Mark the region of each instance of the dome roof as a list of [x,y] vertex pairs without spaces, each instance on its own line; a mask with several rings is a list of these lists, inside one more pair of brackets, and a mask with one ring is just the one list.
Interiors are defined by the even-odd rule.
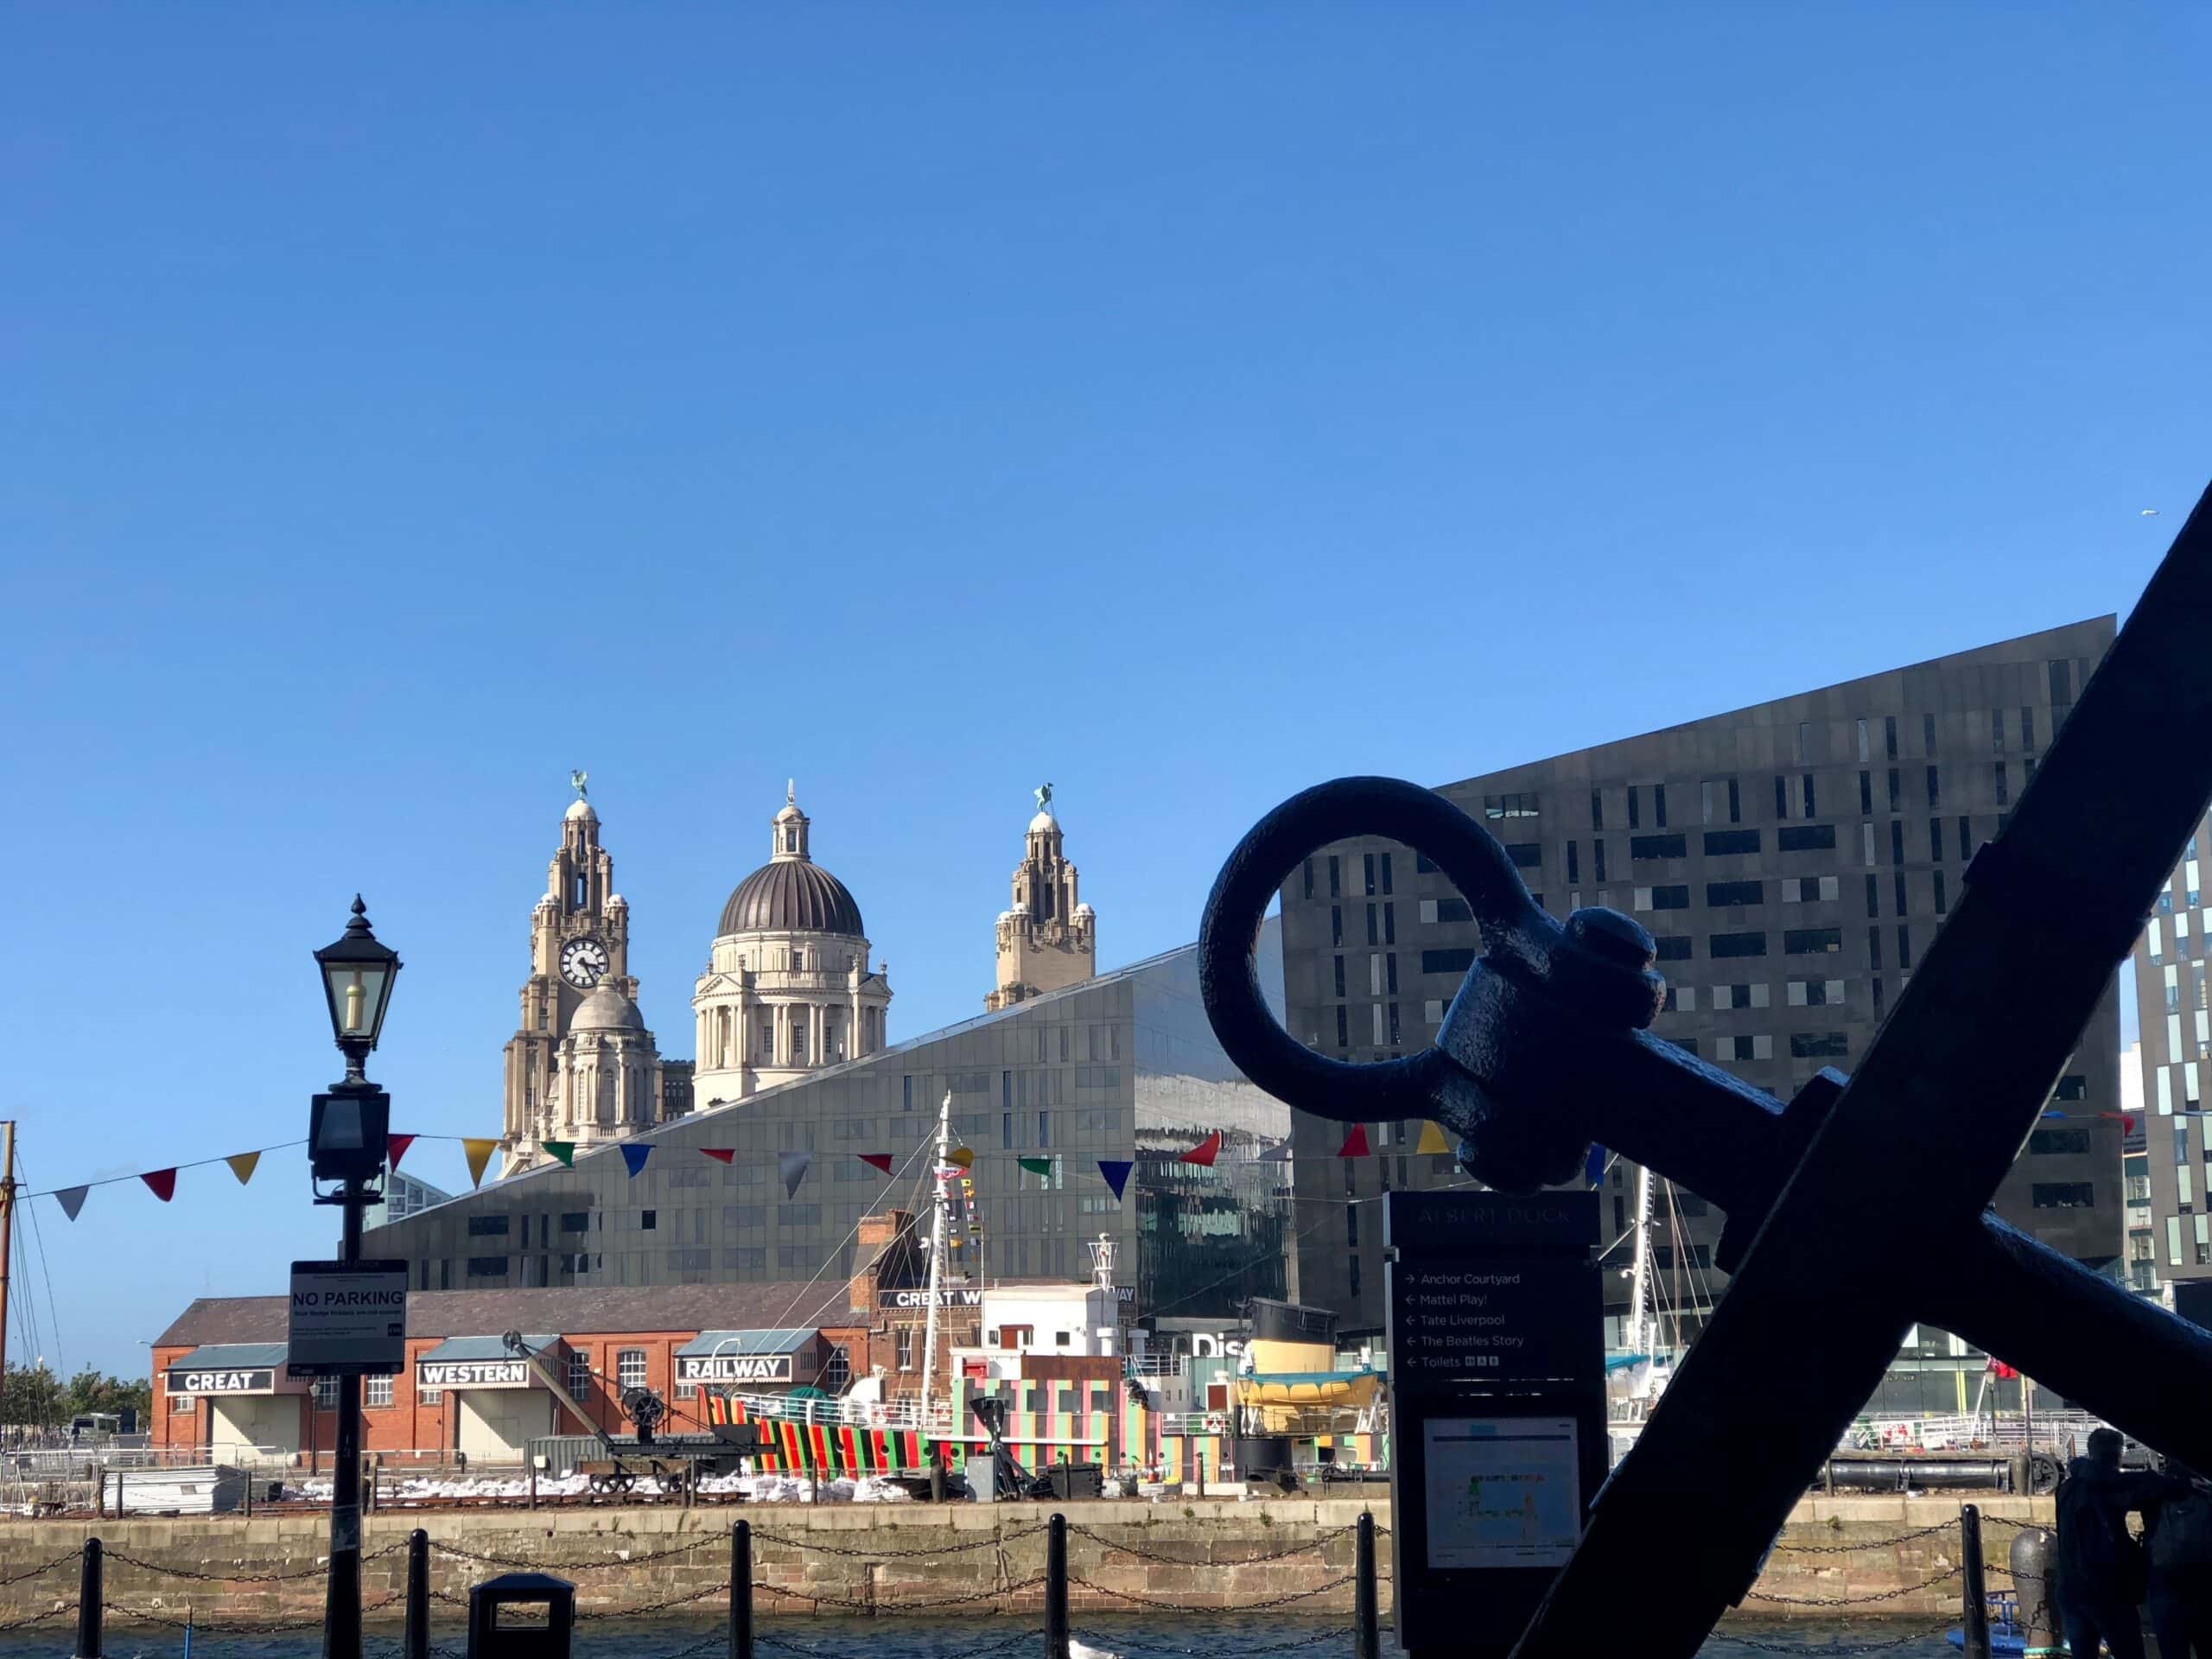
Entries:
[[610,984],[601,983],[579,1006],[569,1024],[571,1031],[594,1030],[626,1030],[641,1032],[645,1029],[642,1015],[633,1002]]
[[720,918],[719,936],[747,932],[797,931],[864,937],[864,925],[856,902],[842,881],[807,859],[779,858],[750,874],[731,893]]
[[1058,829],[1057,820],[1049,810],[1040,810],[1028,823],[1029,833],[1037,833]]
[[597,815],[587,799],[580,798],[569,805],[564,814],[564,820],[587,819],[596,821]]

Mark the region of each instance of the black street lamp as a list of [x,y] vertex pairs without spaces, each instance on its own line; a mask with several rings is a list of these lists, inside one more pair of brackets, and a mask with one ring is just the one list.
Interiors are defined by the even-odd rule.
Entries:
[[[346,1077],[312,1099],[309,1140],[311,1182],[338,1182],[337,1191],[327,1193],[315,1187],[315,1203],[339,1205],[343,1218],[340,1260],[346,1264],[359,1261],[363,1210],[381,1194],[372,1187],[385,1165],[390,1112],[389,1096],[364,1077],[365,1058],[376,1046],[401,961],[397,953],[374,938],[359,894],[341,938],[315,953],[335,1041],[346,1058]],[[325,1659],[359,1659],[361,1652],[360,1563],[362,1529],[359,1498],[361,1383],[358,1372],[340,1375],[324,1649]]]

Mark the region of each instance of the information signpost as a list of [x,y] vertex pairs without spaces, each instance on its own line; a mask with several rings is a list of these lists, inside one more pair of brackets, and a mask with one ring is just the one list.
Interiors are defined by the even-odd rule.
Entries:
[[1557,1571],[1569,1557],[1608,1465],[1600,1281],[1592,1255],[1598,1232],[1598,1196],[1591,1192],[1509,1194],[1436,1192],[1388,1194],[1384,1220],[1390,1328],[1394,1598],[1397,1641],[1410,1655],[1506,1656]]

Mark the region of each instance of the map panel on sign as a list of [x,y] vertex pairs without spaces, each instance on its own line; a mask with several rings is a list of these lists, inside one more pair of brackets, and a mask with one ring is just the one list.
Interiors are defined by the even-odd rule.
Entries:
[[1566,1563],[1580,1535],[1577,1427],[1569,1417],[1437,1418],[1424,1421],[1428,1567],[1433,1569],[1555,1567]]

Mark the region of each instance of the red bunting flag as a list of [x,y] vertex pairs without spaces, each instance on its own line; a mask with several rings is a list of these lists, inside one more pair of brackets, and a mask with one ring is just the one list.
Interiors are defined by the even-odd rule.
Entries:
[[175,1189],[177,1169],[173,1167],[142,1173],[140,1178],[160,1200],[165,1203],[172,1199]]
[[862,1161],[875,1168],[887,1177],[893,1173],[893,1156],[889,1154],[855,1154]]
[[725,1164],[730,1164],[734,1161],[734,1147],[702,1147],[698,1149],[705,1155]]
[[2097,1116],[2105,1119],[2115,1119],[2121,1122],[2124,1135],[2133,1134],[2134,1126],[2134,1119],[2133,1115],[2121,1113],[2107,1112],[2100,1112]]
[[387,1136],[388,1148],[387,1164],[391,1172],[397,1173],[402,1158],[417,1137],[416,1134],[389,1133]]
[[1205,1166],[1212,1166],[1223,1141],[1222,1132],[1217,1131],[1207,1137],[1196,1147],[1184,1154],[1181,1161]]
[[1341,1158],[1365,1157],[1371,1154],[1363,1123],[1357,1123],[1352,1126],[1337,1155]]

